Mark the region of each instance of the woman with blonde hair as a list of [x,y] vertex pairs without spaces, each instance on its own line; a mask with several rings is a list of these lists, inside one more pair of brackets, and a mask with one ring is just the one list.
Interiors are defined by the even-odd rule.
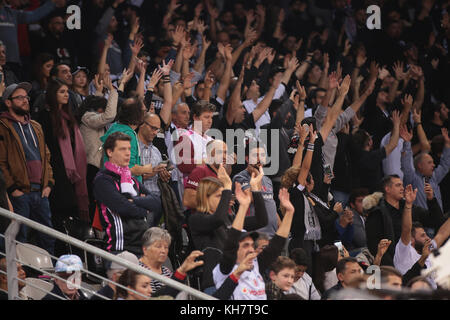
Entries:
[[[212,270],[219,261],[227,235],[228,227],[232,225],[234,217],[230,214],[230,201],[232,198],[232,183],[222,163],[218,170],[217,178],[211,177],[203,178],[199,183],[196,196],[197,203],[196,212],[191,215],[188,219],[188,226],[195,249],[205,252],[204,259],[205,262],[203,275],[201,281],[201,288],[210,294],[215,291],[214,282],[212,278]],[[244,227],[247,231],[252,231],[266,226],[268,222],[267,213],[261,191],[261,181],[264,174],[261,168],[257,176],[254,172],[250,181],[251,193],[255,206],[255,216],[248,216],[245,218]],[[237,201],[244,194],[250,193],[250,190],[242,191],[241,187],[237,185],[235,191]]]

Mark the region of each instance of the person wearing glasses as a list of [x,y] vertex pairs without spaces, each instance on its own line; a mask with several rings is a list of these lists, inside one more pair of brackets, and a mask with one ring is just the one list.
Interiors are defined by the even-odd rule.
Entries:
[[171,174],[167,169],[167,163],[163,162],[162,156],[160,151],[153,143],[154,139],[161,130],[161,121],[158,115],[151,113],[146,113],[143,122],[139,127],[138,138],[139,148],[141,151],[141,165],[145,166],[150,164],[152,168],[152,172],[143,174],[142,176],[144,185],[151,193],[158,204],[159,211],[155,212],[155,222],[159,221],[162,215],[161,195],[161,191],[158,185],[158,178],[165,182],[169,182],[171,178]]
[[[32,87],[30,83],[24,82],[8,86],[3,93],[3,99],[8,111],[0,114],[0,168],[4,175],[7,192],[16,213],[52,228],[51,212],[48,198],[54,184],[53,173],[50,163],[50,152],[46,145],[42,128],[37,122],[30,119],[29,93]],[[53,254],[55,241],[52,237],[39,233],[37,239],[37,245]],[[21,242],[27,242],[28,228],[23,225],[16,239]]]

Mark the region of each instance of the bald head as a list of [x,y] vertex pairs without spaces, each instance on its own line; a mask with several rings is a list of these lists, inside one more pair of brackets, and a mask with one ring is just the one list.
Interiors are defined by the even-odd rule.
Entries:
[[435,165],[433,159],[429,154],[425,153],[419,153],[414,159],[414,165],[417,171],[422,174],[422,175],[427,177],[431,177],[433,173]]
[[147,112],[144,117],[144,121],[139,128],[139,136],[142,141],[147,144],[148,144],[152,143],[154,139],[160,130],[161,128],[161,121],[158,115],[151,113]]

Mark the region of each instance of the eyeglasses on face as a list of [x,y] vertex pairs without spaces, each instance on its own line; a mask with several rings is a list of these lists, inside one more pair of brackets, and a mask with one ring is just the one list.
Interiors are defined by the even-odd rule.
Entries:
[[28,96],[24,96],[21,95],[17,96],[8,98],[11,100],[18,99],[19,101],[23,101],[25,99],[29,101],[30,101],[30,97]]

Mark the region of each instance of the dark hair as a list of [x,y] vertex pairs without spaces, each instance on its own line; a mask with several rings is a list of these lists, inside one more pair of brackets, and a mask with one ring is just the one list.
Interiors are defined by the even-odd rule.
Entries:
[[118,116],[118,122],[127,125],[138,125],[142,124],[144,116],[144,111],[142,107],[140,99],[136,97],[132,97],[123,101]]
[[86,112],[92,111],[97,112],[98,109],[102,109],[103,111],[106,109],[107,103],[107,99],[103,97],[93,95],[89,95],[84,99],[79,108],[77,114],[77,119],[80,124],[83,116]]
[[69,86],[57,78],[55,79],[50,79],[47,88],[45,96],[45,101],[47,106],[50,113],[50,117],[53,129],[53,132],[56,137],[60,137],[67,138],[62,127],[62,121],[63,119],[61,111],[64,111],[68,114],[69,118],[68,122],[69,130],[73,131],[75,126],[77,122],[72,112],[72,109],[69,103],[63,105],[60,110],[58,106],[57,96],[57,92],[62,86],[66,86],[69,90]]
[[380,266],[380,271],[381,283],[385,283],[388,281],[388,277],[392,275],[392,276],[396,276],[402,278],[402,275],[398,270],[391,266],[383,265],[384,266]]
[[440,135],[434,136],[431,142],[431,151],[432,155],[437,156],[443,152],[445,144],[444,136],[441,134]]
[[275,272],[273,273],[277,274],[282,270],[286,268],[291,269],[295,269],[296,265],[294,261],[288,257],[284,256],[278,256],[278,257],[271,265],[269,269],[269,270]]
[[411,232],[411,236],[414,237],[415,237],[415,235],[416,229],[420,228],[424,229],[424,226],[419,221],[415,221],[412,223]]
[[269,107],[269,113],[270,117],[273,117],[274,113],[276,113],[279,109],[283,103],[284,102],[280,99],[273,99]]
[[306,252],[303,248],[294,248],[290,253],[290,257],[296,264],[297,265],[307,266],[309,264],[309,260],[310,260]]
[[369,135],[366,130],[360,129],[353,134],[353,142],[357,148],[358,149],[360,150],[364,148],[367,144],[369,140]]
[[383,193],[383,194],[385,193],[385,189],[386,187],[391,185],[392,184],[392,180],[393,178],[397,178],[399,179],[401,178],[397,175],[396,174],[392,175],[389,175],[382,178],[380,185],[381,190]]
[[216,109],[214,104],[204,100],[199,100],[201,101],[197,101],[192,107],[192,115],[198,117],[199,117],[205,112],[215,112]]
[[[122,274],[118,280],[118,284],[119,284],[125,287],[131,287],[132,289],[136,289],[137,279],[140,274],[130,269],[126,269]],[[116,299],[120,297],[121,298],[125,299],[129,296],[129,291],[119,286],[116,286]]]
[[333,270],[336,266],[338,262],[338,256],[339,252],[337,247],[333,245],[326,245],[321,248],[316,258],[315,271],[313,275],[313,280],[314,284],[319,291],[323,293],[325,291],[324,284],[325,277],[325,273]]
[[355,263],[359,265],[359,264],[356,258],[352,257],[345,257],[338,261],[337,265],[336,266],[336,275],[340,273],[342,273],[341,274],[345,272],[347,263]]
[[57,77],[58,75],[59,70],[59,66],[64,65],[68,66],[70,69],[70,67],[67,63],[63,62],[58,62],[57,64],[56,62],[50,72],[50,77]]
[[36,58],[34,62],[33,69],[34,77],[37,82],[38,82],[42,89],[45,89],[46,85],[47,85],[43,74],[42,73],[42,66],[46,63],[52,60],[54,61],[55,59],[53,55],[48,53],[43,52],[45,53],[40,53]]
[[406,284],[406,287],[411,288],[414,283],[421,281],[427,283],[427,284],[431,289],[432,287],[432,286],[428,278],[424,276],[417,276],[413,278]]
[[116,145],[116,141],[118,140],[123,141],[130,141],[131,143],[131,137],[123,132],[117,131],[108,136],[103,145],[103,148],[106,155],[107,155],[107,150],[111,150],[113,151]]
[[369,190],[366,188],[356,188],[352,190],[349,199],[349,203],[353,203],[354,204],[356,200],[356,198],[360,197],[364,197],[368,195],[369,195]]

